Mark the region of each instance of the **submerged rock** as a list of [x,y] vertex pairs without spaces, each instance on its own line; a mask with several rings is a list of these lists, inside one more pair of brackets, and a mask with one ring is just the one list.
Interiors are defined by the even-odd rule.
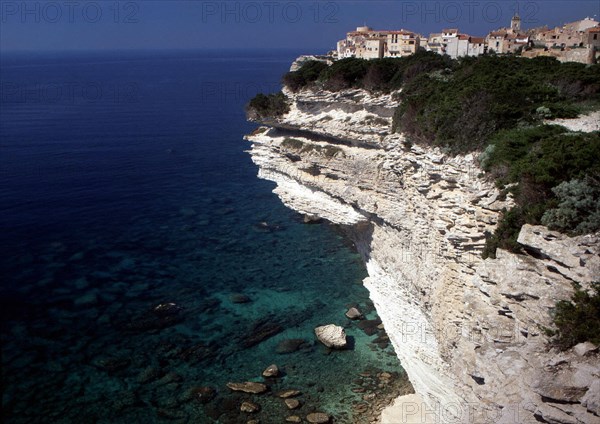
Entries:
[[322,326],[315,328],[315,333],[319,341],[327,347],[337,349],[342,349],[346,347],[347,343],[345,330],[341,327],[333,324]]
[[244,294],[239,293],[235,293],[229,296],[229,298],[232,303],[238,304],[242,304],[251,302],[251,298],[248,296]]
[[160,378],[161,374],[161,370],[155,367],[147,367],[138,374],[136,381],[141,384],[145,384]]
[[177,314],[181,309],[179,306],[174,303],[170,302],[168,303],[163,303],[158,305],[153,308],[153,312],[158,316],[162,317]]
[[99,368],[109,373],[113,373],[124,369],[130,366],[131,360],[127,358],[104,358],[96,361],[94,365]]
[[278,343],[276,349],[276,353],[281,354],[286,354],[295,352],[309,345],[307,341],[303,339],[285,339]]
[[205,404],[211,401],[216,395],[216,391],[214,388],[210,387],[206,386],[208,387],[201,387],[193,389],[193,397],[198,401],[203,404]]
[[372,320],[364,320],[360,322],[357,324],[359,328],[363,330],[367,335],[371,336],[377,333],[379,329],[378,330],[378,326],[382,323],[380,319],[376,319]]
[[273,321],[272,317],[267,317],[254,322],[251,327],[241,341],[242,347],[246,349],[257,345],[283,331],[285,329],[278,323]]
[[227,387],[234,391],[239,391],[247,393],[258,394],[266,392],[268,389],[266,385],[261,383],[251,382],[235,383],[231,382],[227,383]]

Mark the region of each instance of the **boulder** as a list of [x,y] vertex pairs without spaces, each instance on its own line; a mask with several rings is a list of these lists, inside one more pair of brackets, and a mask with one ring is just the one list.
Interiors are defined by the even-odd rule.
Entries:
[[261,410],[259,405],[249,401],[243,401],[240,407],[240,411],[242,412],[251,413],[255,413]]
[[319,217],[315,215],[304,215],[303,218],[303,222],[306,224],[316,224],[322,222],[322,218]]
[[300,405],[300,401],[296,400],[298,399],[290,398],[289,398],[284,400],[285,403],[288,408],[288,409],[292,410],[298,408]]
[[299,416],[293,415],[292,416],[288,416],[286,419],[286,422],[295,423],[301,423],[302,421],[302,420]]
[[226,384],[228,388],[234,391],[238,391],[246,393],[257,394],[263,393],[267,391],[267,386],[261,383],[252,382],[234,383],[231,382]]
[[266,378],[277,377],[279,374],[279,369],[277,365],[273,364],[269,366],[262,372],[262,376]]
[[319,341],[329,348],[342,349],[346,347],[347,343],[345,330],[341,327],[333,324],[318,327],[314,330],[317,337]]
[[594,369],[583,364],[577,364],[577,365],[554,372],[545,372],[540,374],[532,387],[536,393],[546,398],[551,399],[559,403],[571,403],[580,402],[580,400],[587,391],[594,379],[592,376]]
[[582,405],[590,412],[596,415],[600,415],[600,380],[596,379],[590,386],[588,390],[581,400]]
[[301,394],[301,392],[297,390],[289,389],[291,390],[285,390],[277,393],[277,396],[285,399],[297,396]]
[[315,412],[315,413],[308,414],[306,418],[309,423],[316,424],[326,424],[330,422],[330,418],[327,414],[319,412]]
[[575,346],[574,346],[573,350],[577,355],[582,357],[587,355],[598,350],[598,347],[591,343],[586,341],[587,342],[580,343]]
[[345,315],[348,319],[355,320],[362,318],[362,314],[357,308],[353,307],[352,306],[345,314]]

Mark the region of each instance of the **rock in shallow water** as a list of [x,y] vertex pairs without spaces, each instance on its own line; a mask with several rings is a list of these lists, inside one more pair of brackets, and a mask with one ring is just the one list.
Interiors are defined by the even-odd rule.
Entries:
[[267,391],[267,386],[261,383],[251,382],[235,383],[229,382],[231,383],[227,383],[227,387],[234,391],[239,391],[247,393],[258,394],[263,393]]
[[277,394],[278,397],[286,399],[289,398],[300,395],[301,393],[300,391],[291,389],[292,390],[285,390],[278,393]]
[[278,323],[273,321],[271,317],[267,317],[262,319],[261,319],[254,322],[249,330],[248,329],[247,335],[243,336],[240,342],[243,348],[246,349],[257,345],[283,331],[284,330],[283,326]]
[[236,293],[229,296],[231,303],[242,304],[251,302],[251,298],[248,296],[244,294],[238,293]]
[[193,394],[195,399],[200,402],[200,403],[205,404],[211,401],[216,395],[216,391],[214,388],[210,387],[198,387],[200,388],[193,389]]
[[328,325],[322,326],[315,328],[315,333],[319,341],[327,347],[337,349],[342,349],[346,347],[347,343],[345,331],[342,327],[332,324]]
[[281,354],[286,354],[295,352],[303,348],[308,345],[307,341],[303,339],[285,339],[278,343],[276,349],[276,353]]
[[362,318],[362,314],[361,313],[357,308],[353,307],[352,306],[345,314],[345,315],[348,319],[355,320]]
[[303,222],[306,224],[315,224],[320,223],[322,222],[322,218],[318,217],[320,216],[312,215],[304,215],[303,218]]
[[269,378],[273,377],[277,377],[279,374],[279,369],[277,365],[273,364],[269,366],[262,372],[263,377]]
[[261,410],[259,405],[249,401],[245,401],[241,404],[240,409],[241,412],[251,413],[255,413]]
[[326,424],[330,422],[330,418],[327,414],[319,412],[315,412],[315,413],[308,414],[306,418],[309,423],[316,424]]
[[296,400],[298,399],[288,398],[290,399],[285,399],[285,401],[284,401],[288,409],[292,410],[298,408],[300,405],[300,401]]

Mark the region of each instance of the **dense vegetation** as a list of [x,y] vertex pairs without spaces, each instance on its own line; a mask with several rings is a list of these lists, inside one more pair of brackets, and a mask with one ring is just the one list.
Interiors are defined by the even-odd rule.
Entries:
[[247,116],[252,120],[268,119],[269,118],[282,116],[289,111],[289,106],[287,98],[282,92],[265,95],[261,93],[255,96],[249,103],[246,108]]
[[555,335],[554,344],[560,349],[565,350],[581,342],[589,341],[596,345],[600,345],[600,283],[597,282],[593,284],[593,292],[591,295],[577,287],[572,301],[562,301],[558,302],[555,309],[554,322],[558,331],[547,330],[548,335]]
[[506,212],[493,236],[489,237],[483,257],[494,257],[497,246],[517,253],[520,249],[517,239],[521,226],[526,223],[537,225],[543,224],[552,229],[574,234],[582,234],[600,230],[600,133],[570,133],[562,126],[542,126],[501,131],[492,137],[489,145],[480,158],[482,167],[495,179],[498,186],[514,195],[517,206]]
[[287,73],[283,78],[283,84],[294,92],[298,91],[303,88],[310,87],[322,88],[331,91],[337,91],[350,88],[363,88],[373,92],[389,92],[400,89],[404,83],[421,74],[452,66],[452,59],[430,52],[420,52],[414,55],[403,58],[388,58],[372,60],[368,60],[353,58],[348,58],[336,61],[330,66],[318,61],[306,61],[299,70]]
[[484,148],[491,137],[499,131],[520,126],[536,124],[545,118],[563,118],[576,117],[583,107],[597,101],[600,94],[600,67],[574,63],[562,64],[552,58],[527,59],[516,57],[483,56],[476,58],[464,58],[459,61],[453,61],[450,67],[440,68],[430,73],[422,73],[405,85],[401,94],[402,104],[398,109],[395,118],[395,129],[404,132],[414,141],[440,146],[452,153],[462,153]]

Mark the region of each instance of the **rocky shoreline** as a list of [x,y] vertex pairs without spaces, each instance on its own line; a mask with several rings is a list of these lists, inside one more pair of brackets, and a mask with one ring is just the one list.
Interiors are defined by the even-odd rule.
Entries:
[[[346,405],[347,412],[343,415],[337,415],[321,408],[319,398],[286,383],[285,376],[295,371],[293,365],[279,365],[274,363],[266,367],[262,372],[262,381],[229,382],[226,386],[230,393],[226,395],[219,395],[220,389],[215,387],[198,387],[190,390],[188,396],[201,404],[209,417],[225,422],[238,423],[241,418],[248,424],[265,424],[279,422],[324,424],[328,423],[345,422],[356,424],[374,424],[380,422],[381,412],[400,396],[415,393],[404,372],[388,371],[367,365],[364,370],[348,376],[348,394],[338,401],[342,405]],[[329,325],[315,328],[315,336],[323,344],[322,355],[337,355],[350,348],[343,327]],[[370,336],[377,336],[369,346],[371,350],[381,351],[389,346],[389,340],[379,319],[367,319],[360,313],[358,317],[354,315],[354,325]],[[351,306],[348,312],[358,311],[357,306]],[[316,393],[322,393],[323,389],[316,386]],[[339,339],[343,333],[344,346]],[[281,363],[286,363],[285,359],[281,358]]]

